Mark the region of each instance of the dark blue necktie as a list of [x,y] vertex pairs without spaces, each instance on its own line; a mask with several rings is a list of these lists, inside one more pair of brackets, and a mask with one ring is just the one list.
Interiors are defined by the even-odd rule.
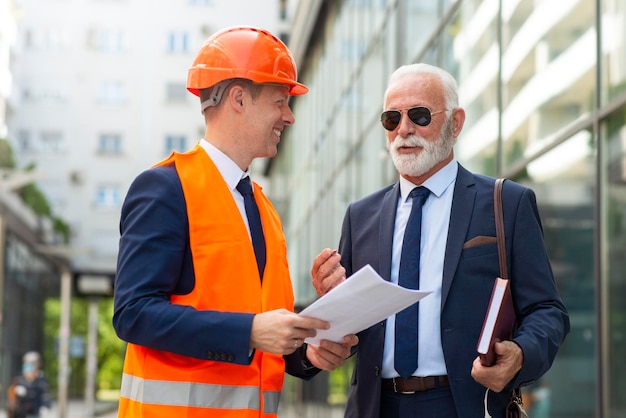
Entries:
[[[420,251],[421,229],[422,207],[430,192],[427,188],[421,186],[413,189],[410,193],[412,200],[412,209],[406,226],[401,253],[398,282],[400,286],[412,289],[419,289],[419,281]],[[410,377],[417,367],[418,341],[418,305],[417,303],[396,314],[395,329],[395,342],[394,367],[401,377],[406,378]]]
[[258,269],[261,280],[262,280],[266,259],[266,250],[264,236],[259,212],[258,207],[254,198],[253,191],[249,176],[246,176],[240,180],[236,188],[242,195],[244,199],[245,210],[250,230],[254,250],[257,262]]

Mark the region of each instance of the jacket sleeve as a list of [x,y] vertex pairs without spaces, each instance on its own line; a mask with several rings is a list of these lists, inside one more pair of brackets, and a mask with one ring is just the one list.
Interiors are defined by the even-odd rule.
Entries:
[[119,337],[125,341],[155,349],[201,359],[224,360],[240,364],[249,364],[251,360],[249,343],[253,314],[230,312],[200,311],[188,306],[170,304],[170,296],[174,294],[186,294],[193,289],[195,281],[189,242],[187,212],[181,184],[174,165],[149,169],[138,176],[131,185],[122,208],[120,224],[120,241],[115,285],[113,325]]
[[309,366],[304,363],[303,359],[306,354],[306,349],[307,345],[303,344],[300,348],[293,353],[289,355],[284,355],[283,357],[285,361],[286,371],[289,374],[295,377],[301,378],[305,380],[310,380],[322,370],[313,366]]

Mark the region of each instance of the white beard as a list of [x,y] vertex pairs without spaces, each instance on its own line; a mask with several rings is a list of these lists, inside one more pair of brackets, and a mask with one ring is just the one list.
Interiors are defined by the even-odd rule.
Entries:
[[[420,176],[426,173],[450,155],[456,141],[452,134],[451,125],[451,121],[447,119],[442,128],[439,138],[435,142],[428,141],[422,137],[415,135],[404,137],[397,136],[392,143],[387,142],[387,147],[397,170],[402,175],[414,177]],[[402,154],[397,150],[401,147],[418,147],[422,148],[421,152],[417,155],[413,154]]]

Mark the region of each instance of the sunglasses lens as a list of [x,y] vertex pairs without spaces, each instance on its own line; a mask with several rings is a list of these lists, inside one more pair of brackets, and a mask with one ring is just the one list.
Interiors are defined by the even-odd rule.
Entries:
[[386,111],[381,114],[381,122],[384,129],[391,131],[397,127],[400,122],[401,118],[401,113],[398,111]]
[[422,107],[417,107],[409,109],[407,113],[412,122],[418,125],[423,127],[429,125],[431,121],[431,114],[428,108]]
[[[409,119],[415,124],[424,127],[429,125],[431,121],[431,113],[429,109],[425,107],[416,107],[408,110],[407,112]],[[401,120],[402,115],[400,111],[390,110],[391,111],[386,111],[381,114],[381,123],[386,130],[392,131],[397,128]]]

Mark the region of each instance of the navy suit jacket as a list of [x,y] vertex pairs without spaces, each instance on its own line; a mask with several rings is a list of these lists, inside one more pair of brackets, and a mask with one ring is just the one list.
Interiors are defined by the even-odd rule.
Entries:
[[[188,293],[193,289],[196,280],[211,280],[210,276],[199,278],[195,276],[189,238],[189,229],[186,206],[181,183],[174,164],[152,168],[140,174],[131,185],[122,208],[120,227],[121,236],[115,285],[113,325],[119,337],[125,341],[163,351],[200,359],[229,362],[246,365],[251,363],[249,344],[253,314],[233,312],[201,311],[188,306],[170,304],[171,295]],[[301,348],[291,355],[284,356],[288,373],[304,378],[311,378],[319,369],[308,370],[300,360],[305,348]],[[236,266],[233,266],[233,286],[237,286],[236,275]]]
[[[475,418],[484,416],[484,397],[486,389],[471,377],[472,362],[477,356],[476,347],[495,279],[500,274],[495,233],[493,195],[495,179],[471,173],[459,165],[454,191],[442,278],[441,324],[441,341],[452,394],[459,417]],[[503,206],[508,264],[513,298],[518,318],[518,327],[514,340],[523,350],[524,360],[522,369],[505,390],[498,394],[489,392],[489,410],[494,418],[504,416],[504,409],[510,397],[510,389],[536,380],[549,369],[561,344],[569,330],[568,313],[558,294],[543,239],[543,233],[533,191],[511,181],[505,181],[503,189]],[[339,249],[348,276],[368,263],[386,280],[390,279],[392,244],[396,209],[399,196],[398,182],[351,204],[345,215]],[[346,417],[379,418],[383,348],[386,320],[359,333],[356,362],[348,397]]]

